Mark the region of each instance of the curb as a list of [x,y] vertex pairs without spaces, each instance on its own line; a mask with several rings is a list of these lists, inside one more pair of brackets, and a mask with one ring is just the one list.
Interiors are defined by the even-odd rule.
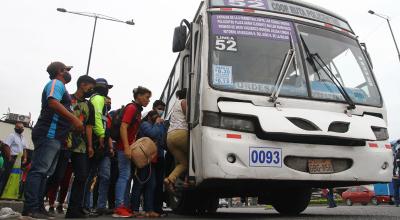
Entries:
[[8,207],[12,209],[17,212],[21,213],[23,208],[23,203],[22,201],[6,200],[0,200],[0,208]]

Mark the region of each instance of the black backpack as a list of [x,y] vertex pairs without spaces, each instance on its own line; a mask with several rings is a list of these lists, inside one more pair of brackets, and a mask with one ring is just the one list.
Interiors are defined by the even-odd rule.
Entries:
[[[122,119],[124,115],[126,107],[132,104],[132,105],[135,103],[131,103],[129,104],[120,108],[121,109],[115,110],[115,111],[112,117],[111,122],[110,137],[115,141],[119,141],[120,139],[120,128],[122,123]],[[129,127],[133,126],[137,121],[137,117],[140,112],[139,109],[137,109],[134,116],[133,116],[132,120],[129,125]]]

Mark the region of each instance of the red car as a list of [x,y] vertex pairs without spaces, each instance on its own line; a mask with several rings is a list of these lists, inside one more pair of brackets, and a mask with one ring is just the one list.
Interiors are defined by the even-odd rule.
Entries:
[[374,204],[372,205],[377,205],[381,203],[389,203],[391,200],[389,196],[375,196],[375,191],[374,193],[373,186],[370,190],[368,186],[356,186],[350,188],[344,192],[342,194],[342,198],[345,203],[349,206],[352,206],[354,202],[355,203],[361,203],[362,205],[366,205],[369,203]]

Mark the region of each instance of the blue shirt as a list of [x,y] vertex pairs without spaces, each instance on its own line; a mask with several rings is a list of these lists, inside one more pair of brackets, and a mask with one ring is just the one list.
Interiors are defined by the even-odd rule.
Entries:
[[43,90],[42,95],[41,104],[41,112],[37,122],[35,126],[32,131],[32,140],[34,141],[43,138],[57,139],[63,142],[65,141],[69,132],[71,128],[71,123],[67,119],[62,117],[56,113],[53,109],[49,107],[48,103],[49,99],[54,99],[60,102],[68,111],[72,112],[71,107],[71,98],[63,83],[59,80],[55,79],[47,83]]

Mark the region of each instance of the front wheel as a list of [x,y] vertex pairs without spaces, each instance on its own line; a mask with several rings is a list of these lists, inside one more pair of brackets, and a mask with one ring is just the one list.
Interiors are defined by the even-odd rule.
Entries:
[[309,188],[297,188],[293,189],[290,189],[278,190],[273,193],[272,194],[272,202],[271,200],[272,205],[280,214],[285,215],[298,215],[306,209],[310,201],[311,197],[311,189]]

